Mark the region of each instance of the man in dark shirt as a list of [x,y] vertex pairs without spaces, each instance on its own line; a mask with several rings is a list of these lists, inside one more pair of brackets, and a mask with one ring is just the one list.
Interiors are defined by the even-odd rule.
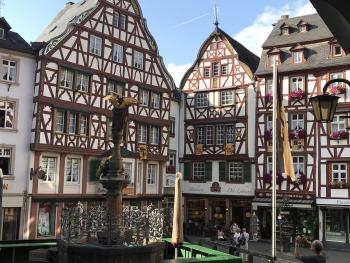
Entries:
[[[321,241],[317,240],[315,240],[311,243],[304,237],[297,236],[295,242],[295,256],[296,258],[304,263],[326,263],[326,260],[322,252],[323,250],[323,245]],[[300,246],[302,242],[312,250],[315,254],[316,255],[306,256],[302,256],[300,252]]]

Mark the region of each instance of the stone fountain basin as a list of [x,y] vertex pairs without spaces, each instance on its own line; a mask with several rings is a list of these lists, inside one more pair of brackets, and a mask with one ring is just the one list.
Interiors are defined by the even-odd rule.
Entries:
[[58,240],[58,262],[61,263],[159,263],[163,261],[164,253],[164,242],[153,243],[148,245],[131,247],[117,246],[106,246],[90,244],[80,244],[70,243],[62,240]]

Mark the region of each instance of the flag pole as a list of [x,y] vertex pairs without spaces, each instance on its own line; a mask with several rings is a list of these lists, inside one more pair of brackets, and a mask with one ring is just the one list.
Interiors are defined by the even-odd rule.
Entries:
[[277,82],[278,81],[277,74],[277,61],[278,60],[274,59],[273,68],[273,129],[272,136],[273,143],[272,152],[272,162],[273,166],[272,181],[272,254],[273,262],[276,262],[276,184],[277,164],[277,128],[277,102],[278,98],[277,87],[278,87]]

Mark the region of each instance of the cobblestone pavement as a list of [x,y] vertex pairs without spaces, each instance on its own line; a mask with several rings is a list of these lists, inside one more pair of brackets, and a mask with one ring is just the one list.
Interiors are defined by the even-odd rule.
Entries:
[[[326,256],[326,263],[350,263],[350,244],[330,243],[326,243],[324,252]],[[271,243],[268,241],[250,241],[248,250],[253,253],[270,256],[271,254]],[[277,244],[277,262],[285,263],[300,262],[294,258],[294,247],[295,246],[291,245],[290,252],[279,252],[279,244]],[[210,240],[209,238],[193,236],[185,236],[189,242],[196,243],[200,242],[200,240]],[[269,261],[262,257],[254,257],[254,263],[266,263]],[[312,255],[312,252],[307,248],[302,248],[301,251],[302,255]],[[229,244],[229,241],[219,241],[224,243]]]

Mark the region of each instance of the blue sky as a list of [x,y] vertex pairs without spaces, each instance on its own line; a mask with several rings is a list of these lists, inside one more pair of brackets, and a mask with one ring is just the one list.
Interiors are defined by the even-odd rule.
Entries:
[[[213,30],[214,12],[214,6],[215,0],[139,0],[144,16],[147,20],[150,31],[155,38],[164,61],[178,84],[184,72],[193,62],[202,43]],[[250,49],[260,56],[260,46],[266,38],[271,30],[271,24],[277,21],[282,14],[287,14],[294,16],[309,14],[315,12],[308,0],[247,0],[243,1],[233,0],[216,0],[219,10],[219,20],[221,28]],[[12,27],[12,30],[17,32],[29,42],[33,41],[63,7],[68,0],[2,0],[6,3],[2,8],[1,15],[5,17]]]

